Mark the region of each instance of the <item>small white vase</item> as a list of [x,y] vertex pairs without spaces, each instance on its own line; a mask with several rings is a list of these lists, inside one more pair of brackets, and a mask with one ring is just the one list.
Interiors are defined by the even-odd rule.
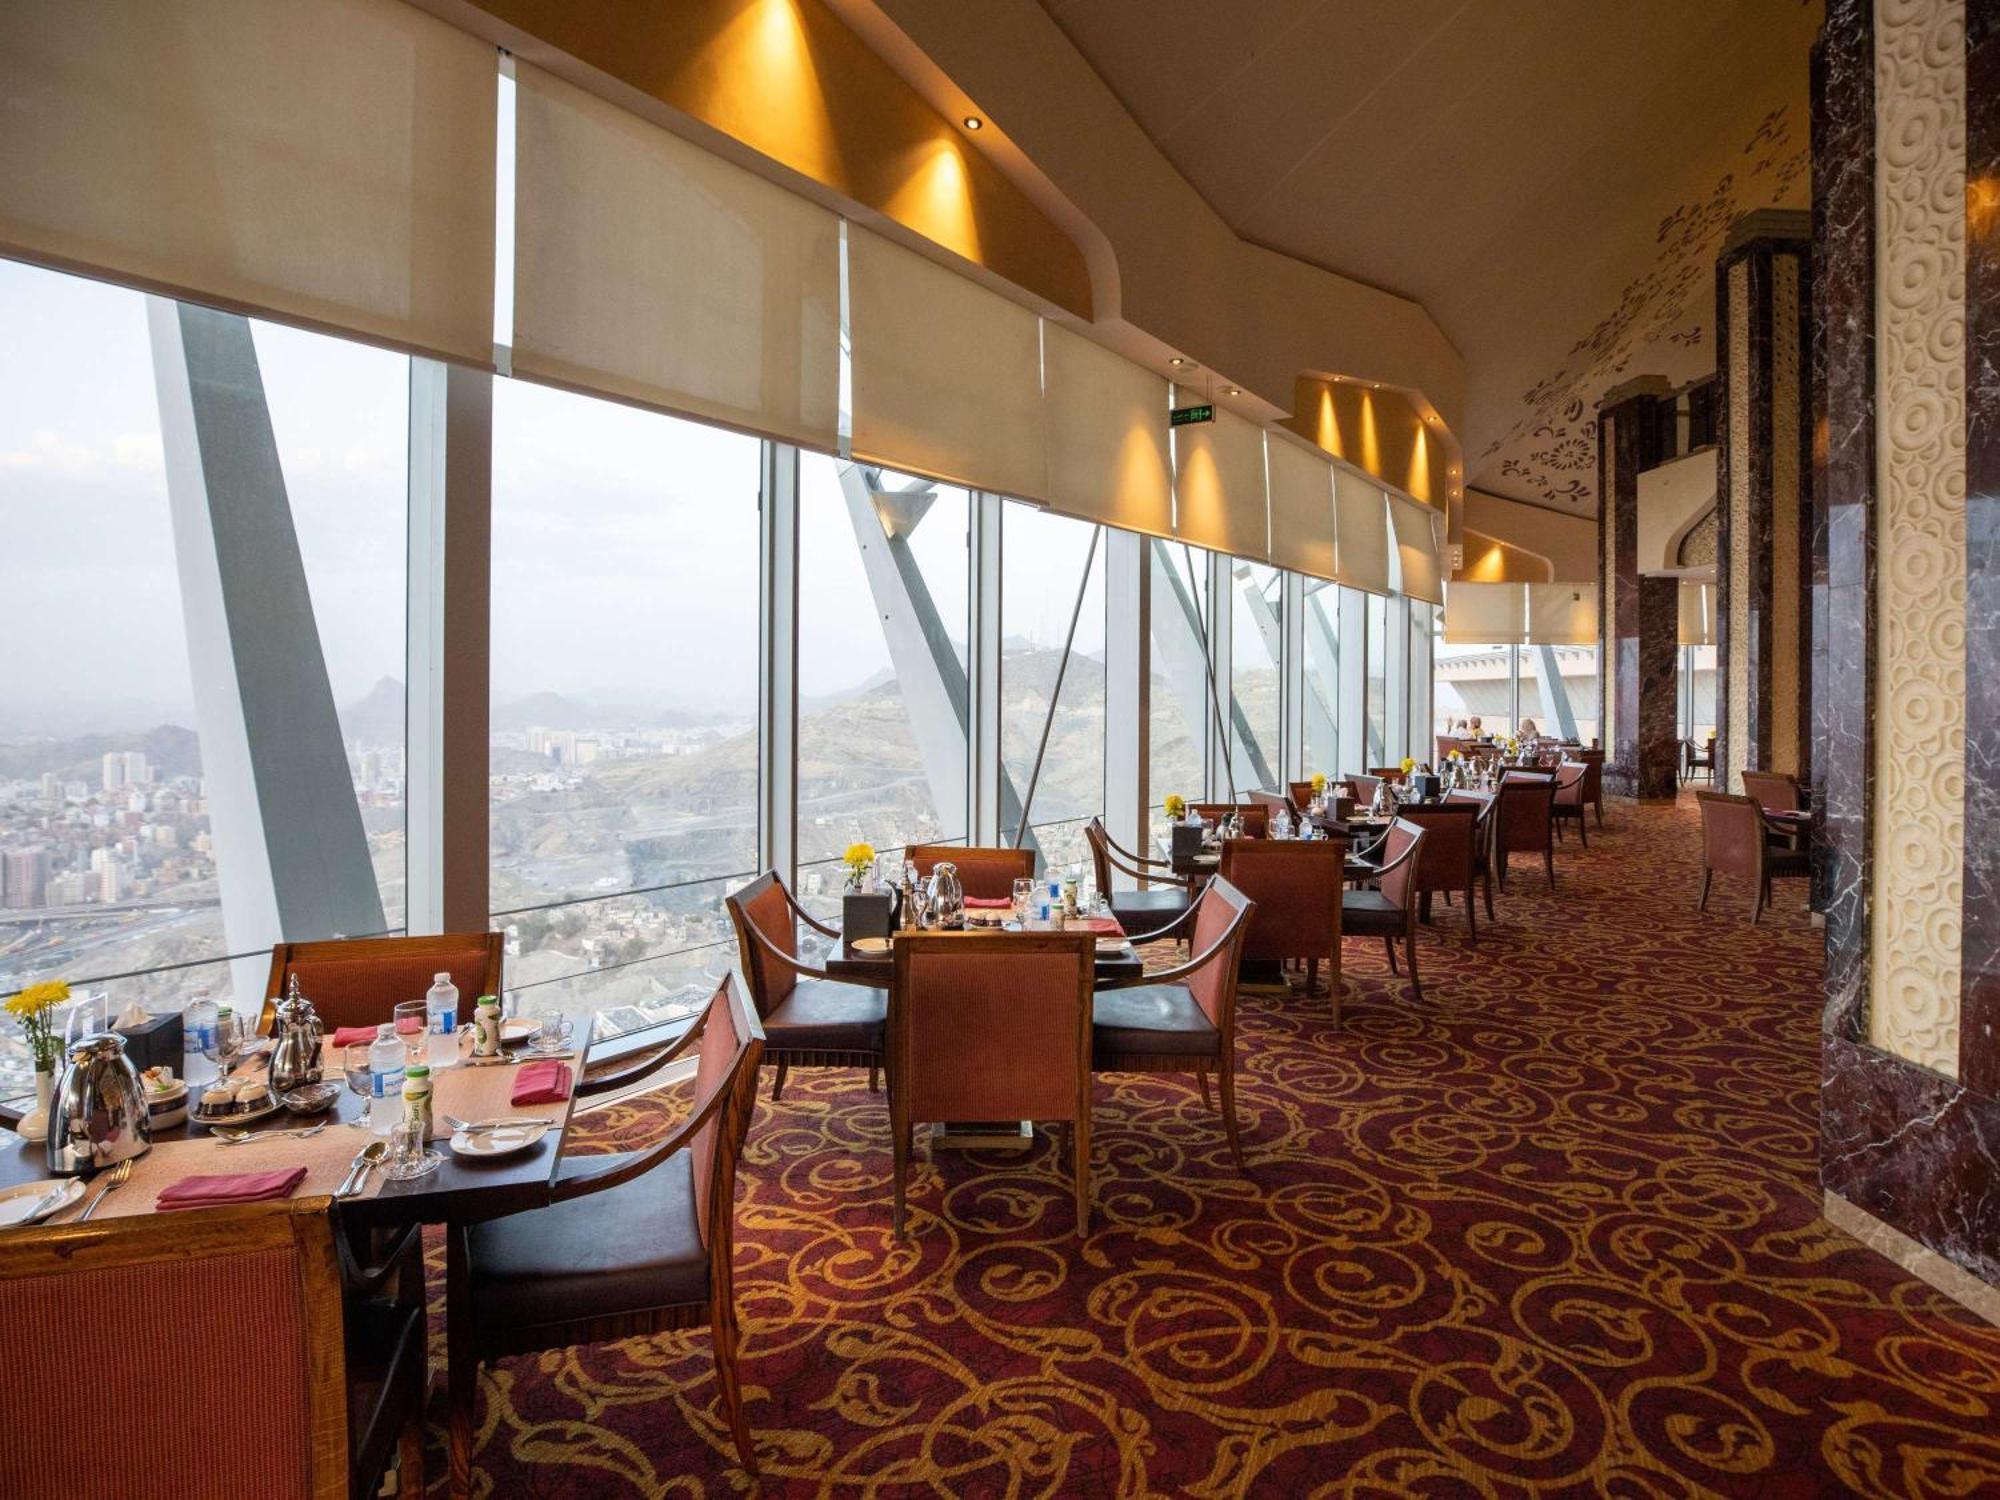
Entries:
[[48,1131],[50,1106],[53,1088],[53,1071],[38,1069],[36,1073],[36,1104],[33,1110],[24,1115],[16,1128],[21,1139],[33,1142],[45,1141]]

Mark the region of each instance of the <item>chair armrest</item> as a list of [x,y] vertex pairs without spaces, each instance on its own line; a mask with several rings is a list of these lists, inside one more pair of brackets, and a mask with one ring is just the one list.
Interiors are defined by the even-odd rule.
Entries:
[[1134,945],[1157,941],[1175,932],[1190,921],[1196,911],[1198,902],[1191,899],[1189,905],[1180,913],[1161,927],[1143,934],[1127,934],[1127,940]]
[[780,884],[780,888],[796,918],[801,919],[823,935],[839,939],[842,935],[840,930],[824,923],[810,914],[797,900],[789,889]]
[[1106,862],[1112,869],[1139,879],[1187,885],[1191,883],[1192,878],[1173,871],[1171,862],[1151,859],[1144,856],[1125,856],[1114,847],[1106,847]]
[[[834,978],[824,970],[804,963],[781,949],[754,925],[746,921],[742,929],[765,954],[783,964],[794,972],[818,979],[829,980]],[[832,936],[839,937],[838,932],[825,928]]]
[[[1100,991],[1183,982],[1196,974],[1229,948],[1255,908],[1255,902],[1247,902],[1209,948],[1180,965],[1158,972],[1100,983],[1095,988]],[[1190,914],[1197,908],[1190,906]]]
[[[644,1028],[609,1041],[602,1050],[593,1049],[585,1053],[584,1070],[576,1085],[575,1094],[579,1099],[631,1086],[654,1074],[678,1058],[701,1032],[694,1018],[680,1018]],[[591,1068],[608,1067],[593,1076]]]

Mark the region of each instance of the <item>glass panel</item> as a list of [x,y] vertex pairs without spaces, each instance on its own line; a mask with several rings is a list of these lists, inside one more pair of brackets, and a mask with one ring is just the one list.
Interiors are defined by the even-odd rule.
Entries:
[[495,925],[507,933],[507,983],[524,1014],[559,1005],[575,1016],[595,1016],[601,1036],[692,1012],[735,958],[723,895],[755,871],[759,444],[755,439],[520,381],[495,382],[492,574],[491,897]]
[[1410,605],[1408,702],[1409,754],[1424,763],[1435,765],[1437,760],[1436,746],[1428,727],[1432,721],[1433,666],[1439,608],[1423,601],[1412,601]]
[[[1012,844],[1018,824],[1018,800],[1034,793],[1028,812],[1033,840],[1052,869],[1089,860],[1083,827],[1103,809],[1105,729],[1105,553],[1100,528],[1009,501],[1003,509],[1002,658],[1002,752],[1008,786],[1002,797],[1003,838]],[[1060,672],[1062,685],[1051,717],[1050,698]],[[1047,740],[1036,777],[1036,757],[1046,728]]]
[[837,912],[841,886],[840,855],[852,842],[867,841],[882,855],[899,855],[908,843],[964,841],[967,834],[966,759],[970,499],[966,491],[813,454],[800,455],[799,728],[798,856],[801,900],[819,915]]
[[1513,734],[1513,647],[1505,644],[1484,646],[1440,644],[1437,649],[1433,728],[1437,734],[1468,735],[1486,733],[1504,737]]
[[1281,574],[1277,569],[1237,559],[1231,570],[1231,756],[1237,794],[1256,788],[1280,791],[1281,687],[1277,665],[1281,650]]
[[1371,593],[1366,600],[1367,639],[1365,704],[1367,769],[1385,764],[1388,690],[1387,669],[1388,597]]
[[1682,737],[1694,740],[1698,747],[1705,746],[1707,739],[1716,733],[1716,648],[1713,644],[1682,647],[1680,657],[1683,680],[1683,714]]
[[1317,772],[1335,780],[1341,773],[1337,729],[1339,714],[1339,602],[1337,585],[1307,578],[1304,589],[1304,717],[1303,768],[1308,778]]
[[1150,635],[1152,656],[1149,728],[1149,785],[1156,839],[1164,826],[1161,810],[1165,797],[1176,794],[1191,802],[1205,799],[1205,750],[1213,717],[1206,663],[1208,553],[1182,544],[1155,539],[1148,543],[1152,576]]

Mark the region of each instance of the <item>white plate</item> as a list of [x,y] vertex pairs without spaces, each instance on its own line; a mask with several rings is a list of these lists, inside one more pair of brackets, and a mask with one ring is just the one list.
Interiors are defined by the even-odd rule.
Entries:
[[1117,952],[1122,950],[1127,946],[1129,939],[1125,937],[1118,937],[1106,935],[1102,935],[1097,938],[1096,945],[1097,952]]
[[512,1045],[528,1041],[540,1032],[541,1024],[538,1020],[517,1017],[503,1019],[501,1026],[501,1040],[504,1045]]
[[22,1225],[36,1222],[74,1204],[83,1196],[85,1185],[83,1179],[74,1177],[21,1184],[0,1192],[0,1226]]
[[536,1145],[549,1131],[550,1122],[538,1122],[532,1125],[511,1125],[473,1134],[463,1130],[455,1132],[450,1139],[453,1154],[473,1158],[487,1158],[507,1156]]
[[269,1098],[264,1106],[251,1110],[218,1115],[212,1117],[205,1114],[197,1107],[191,1110],[188,1116],[189,1121],[213,1128],[233,1128],[264,1119],[278,1112],[281,1106],[274,1100]]
[[851,945],[856,953],[876,956],[888,954],[892,949],[889,938],[879,937],[856,938]]

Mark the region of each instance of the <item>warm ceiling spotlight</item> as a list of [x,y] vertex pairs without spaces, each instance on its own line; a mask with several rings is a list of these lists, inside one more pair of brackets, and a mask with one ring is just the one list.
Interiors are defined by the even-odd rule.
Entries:
[[1176,367],[1183,367],[1188,363],[1186,359],[1178,355],[1170,357],[1169,364]]
[[963,118],[963,126],[968,131],[977,131],[983,128],[984,122],[982,118],[975,115],[969,115]]
[[1225,394],[1232,397],[1239,397],[1243,394],[1239,388],[1233,387],[1226,387]]

